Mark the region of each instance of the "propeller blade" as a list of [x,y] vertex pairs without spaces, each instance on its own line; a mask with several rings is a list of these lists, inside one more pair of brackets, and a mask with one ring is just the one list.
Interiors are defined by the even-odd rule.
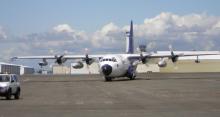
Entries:
[[88,64],[86,64],[87,69],[89,73],[90,75],[91,73],[91,72]]
[[85,58],[82,60],[85,61],[87,65],[90,65],[93,61],[93,59],[89,57],[88,52],[89,51],[88,48],[85,48]]
[[63,55],[59,55],[61,56],[55,55],[56,61],[54,62],[60,65],[62,65],[65,61],[66,63],[66,59],[62,58],[65,56]]
[[169,49],[171,54],[171,59],[173,63],[177,62],[178,56],[174,54],[174,52],[172,46],[173,45],[169,45]]
[[172,51],[173,51],[172,45],[169,45],[169,50]]

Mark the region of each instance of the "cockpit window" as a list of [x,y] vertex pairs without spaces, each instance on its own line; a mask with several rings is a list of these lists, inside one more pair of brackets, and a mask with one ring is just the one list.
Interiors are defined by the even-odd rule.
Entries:
[[101,59],[100,62],[107,61],[117,62],[117,59],[116,61],[115,57],[111,58],[112,59],[109,58]]

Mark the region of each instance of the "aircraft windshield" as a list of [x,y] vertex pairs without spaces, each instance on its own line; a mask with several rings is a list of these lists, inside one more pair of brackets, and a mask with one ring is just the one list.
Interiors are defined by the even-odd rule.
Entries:
[[100,60],[100,62],[107,61],[117,62],[117,61],[114,57],[112,58],[104,58]]
[[0,76],[0,82],[9,82],[10,78],[7,76]]

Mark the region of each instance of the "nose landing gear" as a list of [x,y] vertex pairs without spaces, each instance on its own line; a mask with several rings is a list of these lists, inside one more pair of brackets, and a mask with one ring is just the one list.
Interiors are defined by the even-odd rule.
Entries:
[[105,81],[107,82],[112,81],[112,78],[110,77],[105,77]]

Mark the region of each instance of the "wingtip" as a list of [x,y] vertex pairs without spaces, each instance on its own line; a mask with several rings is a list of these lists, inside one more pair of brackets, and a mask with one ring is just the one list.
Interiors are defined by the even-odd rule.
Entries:
[[10,57],[10,62],[12,62],[18,59],[18,57],[12,57],[11,59]]

